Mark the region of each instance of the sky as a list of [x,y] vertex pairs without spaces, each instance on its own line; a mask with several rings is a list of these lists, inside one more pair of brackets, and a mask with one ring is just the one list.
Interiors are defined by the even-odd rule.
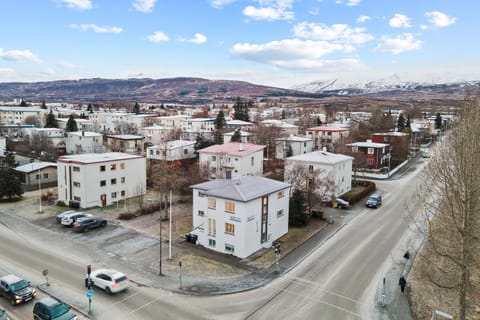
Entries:
[[288,88],[308,82],[337,80],[346,83],[396,78],[407,81],[438,82],[465,80],[480,80],[478,34],[480,23],[476,13],[480,7],[479,0],[172,0],[0,0],[0,82],[26,82],[92,78],[124,79],[139,78],[199,77],[209,79],[240,80],[258,84]]

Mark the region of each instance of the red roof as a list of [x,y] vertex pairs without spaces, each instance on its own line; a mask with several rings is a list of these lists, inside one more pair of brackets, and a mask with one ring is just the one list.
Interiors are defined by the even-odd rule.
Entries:
[[315,131],[332,132],[344,132],[349,130],[345,128],[336,127],[322,126],[316,126],[318,127],[314,127],[306,129],[306,131]]
[[198,151],[201,153],[225,154],[243,157],[251,154],[260,150],[262,150],[266,147],[264,145],[260,145],[247,143],[229,142],[224,144],[218,145],[213,145]]

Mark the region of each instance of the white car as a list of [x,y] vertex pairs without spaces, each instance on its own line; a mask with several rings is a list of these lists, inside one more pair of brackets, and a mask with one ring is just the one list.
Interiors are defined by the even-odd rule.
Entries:
[[74,210],[68,210],[70,211],[65,211],[61,213],[56,216],[56,221],[59,223],[61,223],[61,221],[63,218],[65,216],[69,214],[77,212]]
[[94,217],[91,214],[83,212],[74,212],[67,214],[62,217],[61,224],[65,226],[73,226],[73,224],[78,218],[89,217]]
[[93,281],[93,285],[104,290],[109,294],[116,293],[125,290],[129,287],[129,283],[130,281],[128,277],[124,274],[115,270],[109,269],[99,269],[91,272],[91,281]]

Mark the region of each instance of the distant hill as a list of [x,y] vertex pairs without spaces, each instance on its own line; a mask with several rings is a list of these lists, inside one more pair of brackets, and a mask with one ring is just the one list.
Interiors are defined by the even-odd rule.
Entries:
[[25,83],[21,82],[0,83],[0,99],[8,99],[21,98],[28,101],[44,101],[72,102],[76,101],[85,103],[94,102],[123,101],[137,101],[145,103],[181,103],[190,104],[229,101],[235,101],[236,97],[249,98],[280,96],[291,96],[311,98],[323,97],[323,94],[302,92],[294,89],[287,89],[258,85],[242,81],[214,80],[195,78],[183,77],[179,78],[151,79],[146,78],[140,79],[103,79],[99,78],[75,80],[62,80],[58,81]]

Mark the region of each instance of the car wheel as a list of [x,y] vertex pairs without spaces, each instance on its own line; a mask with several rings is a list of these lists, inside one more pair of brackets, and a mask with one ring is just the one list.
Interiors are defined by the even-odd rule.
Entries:
[[104,227],[106,226],[107,222],[105,221],[101,223],[101,226]]
[[14,306],[16,305],[16,302],[14,298],[11,298],[10,301],[11,305]]
[[111,295],[112,293],[111,289],[107,286],[105,290],[107,293],[107,294]]

